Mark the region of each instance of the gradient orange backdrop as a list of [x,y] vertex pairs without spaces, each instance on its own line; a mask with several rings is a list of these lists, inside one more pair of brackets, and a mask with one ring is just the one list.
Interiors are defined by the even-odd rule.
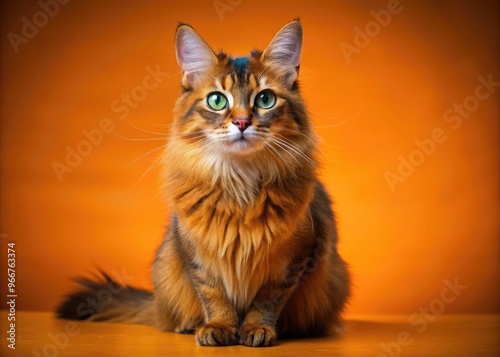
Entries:
[[[305,33],[300,79],[303,93],[322,141],[322,176],[336,203],[341,241],[339,249],[351,267],[355,289],[348,313],[411,313],[439,297],[446,279],[468,286],[454,302],[446,306],[445,312],[499,312],[499,86],[493,86],[488,99],[474,101],[480,76],[500,82],[498,2],[402,0],[390,19],[380,14],[392,1],[235,1],[219,16],[212,0],[202,1],[72,1],[59,7],[58,12],[15,52],[8,33],[22,35],[23,17],[43,23],[40,7],[35,1],[2,2],[1,95],[1,290],[6,289],[6,243],[16,242],[18,309],[49,310],[73,287],[68,278],[93,271],[97,266],[107,271],[125,271],[129,284],[150,288],[150,263],[163,235],[168,214],[157,166],[148,171],[159,155],[163,136],[144,131],[167,133],[181,77],[175,60],[173,37],[178,20],[192,24],[216,50],[223,49],[234,55],[244,55],[254,48],[264,48],[283,24],[300,15]],[[84,131],[96,130],[106,117],[114,127],[71,172],[63,174],[61,183],[53,170],[53,162],[65,163],[67,146],[74,149],[85,139]],[[386,172],[398,174],[401,157],[419,164],[391,189]],[[116,112],[116,101],[133,92],[143,98],[128,114]],[[460,126],[446,119],[448,110],[465,101],[470,109]],[[166,74],[155,89],[140,91],[150,67]],[[356,27],[370,33],[347,59],[341,48],[355,45]],[[419,157],[416,140],[428,144],[428,155]],[[437,128],[441,135],[433,150],[429,140]],[[373,25],[373,10],[380,15],[385,27]]]

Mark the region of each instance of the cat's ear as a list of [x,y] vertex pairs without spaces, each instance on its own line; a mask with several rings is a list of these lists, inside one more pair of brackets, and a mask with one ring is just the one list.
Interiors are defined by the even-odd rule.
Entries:
[[299,71],[303,32],[301,23],[299,19],[295,19],[283,27],[275,36],[263,53],[262,60],[265,64],[271,66],[284,76],[286,83],[291,86],[297,79]]
[[185,86],[190,86],[195,82],[198,75],[209,70],[217,62],[217,58],[215,54],[209,46],[191,26],[184,24],[179,24],[175,37],[176,59],[182,71],[182,84]]

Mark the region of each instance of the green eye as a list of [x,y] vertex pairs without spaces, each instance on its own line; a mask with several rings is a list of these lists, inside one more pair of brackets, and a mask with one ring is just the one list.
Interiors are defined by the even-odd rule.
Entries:
[[227,99],[222,93],[218,92],[214,92],[210,94],[209,94],[207,98],[207,103],[210,108],[214,110],[219,111],[225,109],[227,105]]
[[264,90],[257,95],[255,99],[255,106],[256,106],[263,109],[268,109],[274,106],[276,102],[276,95],[270,90]]

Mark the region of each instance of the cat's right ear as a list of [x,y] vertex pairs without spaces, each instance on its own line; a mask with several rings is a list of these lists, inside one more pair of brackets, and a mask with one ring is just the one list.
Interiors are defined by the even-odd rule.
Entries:
[[275,36],[262,55],[262,60],[269,66],[273,68],[282,75],[282,77],[287,85],[291,86],[297,79],[299,71],[303,32],[300,20],[297,18],[285,25]]
[[217,58],[215,54],[205,41],[201,37],[191,26],[184,24],[180,24],[177,28],[175,39],[176,55],[177,61],[182,71],[182,85],[186,87],[192,86],[199,74],[207,71],[217,62]]

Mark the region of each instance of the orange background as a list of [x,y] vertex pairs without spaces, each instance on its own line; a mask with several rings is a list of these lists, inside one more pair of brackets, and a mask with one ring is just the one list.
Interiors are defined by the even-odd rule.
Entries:
[[[439,297],[446,278],[468,287],[454,302],[446,306],[445,312],[499,312],[499,92],[498,88],[471,113],[456,130],[442,118],[445,111],[475,93],[479,75],[500,82],[498,51],[498,2],[401,0],[401,11],[347,62],[339,45],[343,42],[353,45],[356,27],[363,28],[374,18],[370,11],[387,9],[388,1],[268,1],[244,0],[225,12],[221,21],[211,1],[73,1],[59,7],[59,12],[15,53],[7,36],[11,32],[21,35],[23,15],[30,19],[41,9],[34,0],[2,3],[1,94],[1,290],[6,291],[6,242],[16,241],[18,309],[49,310],[73,287],[68,278],[93,271],[96,267],[133,276],[127,283],[149,288],[150,265],[166,225],[168,213],[157,167],[147,171],[159,156],[163,140],[148,140],[165,137],[144,131],[167,133],[181,77],[175,60],[173,37],[178,20],[192,24],[215,50],[223,48],[232,55],[244,55],[254,48],[264,48],[279,28],[296,16],[301,16],[305,35],[300,78],[304,96],[322,141],[322,176],[336,203],[341,241],[339,249],[351,267],[355,290],[347,313],[411,313]],[[52,167],[54,161],[65,163],[67,145],[74,148],[85,138],[81,131],[96,129],[103,118],[109,118],[115,126],[81,163],[59,181]],[[442,128],[447,139],[392,191],[385,178],[387,170],[397,175],[400,155],[407,159],[417,147],[415,141],[428,139],[435,128]],[[113,102],[142,84],[147,67],[157,67],[170,74],[122,119],[110,108]]]

